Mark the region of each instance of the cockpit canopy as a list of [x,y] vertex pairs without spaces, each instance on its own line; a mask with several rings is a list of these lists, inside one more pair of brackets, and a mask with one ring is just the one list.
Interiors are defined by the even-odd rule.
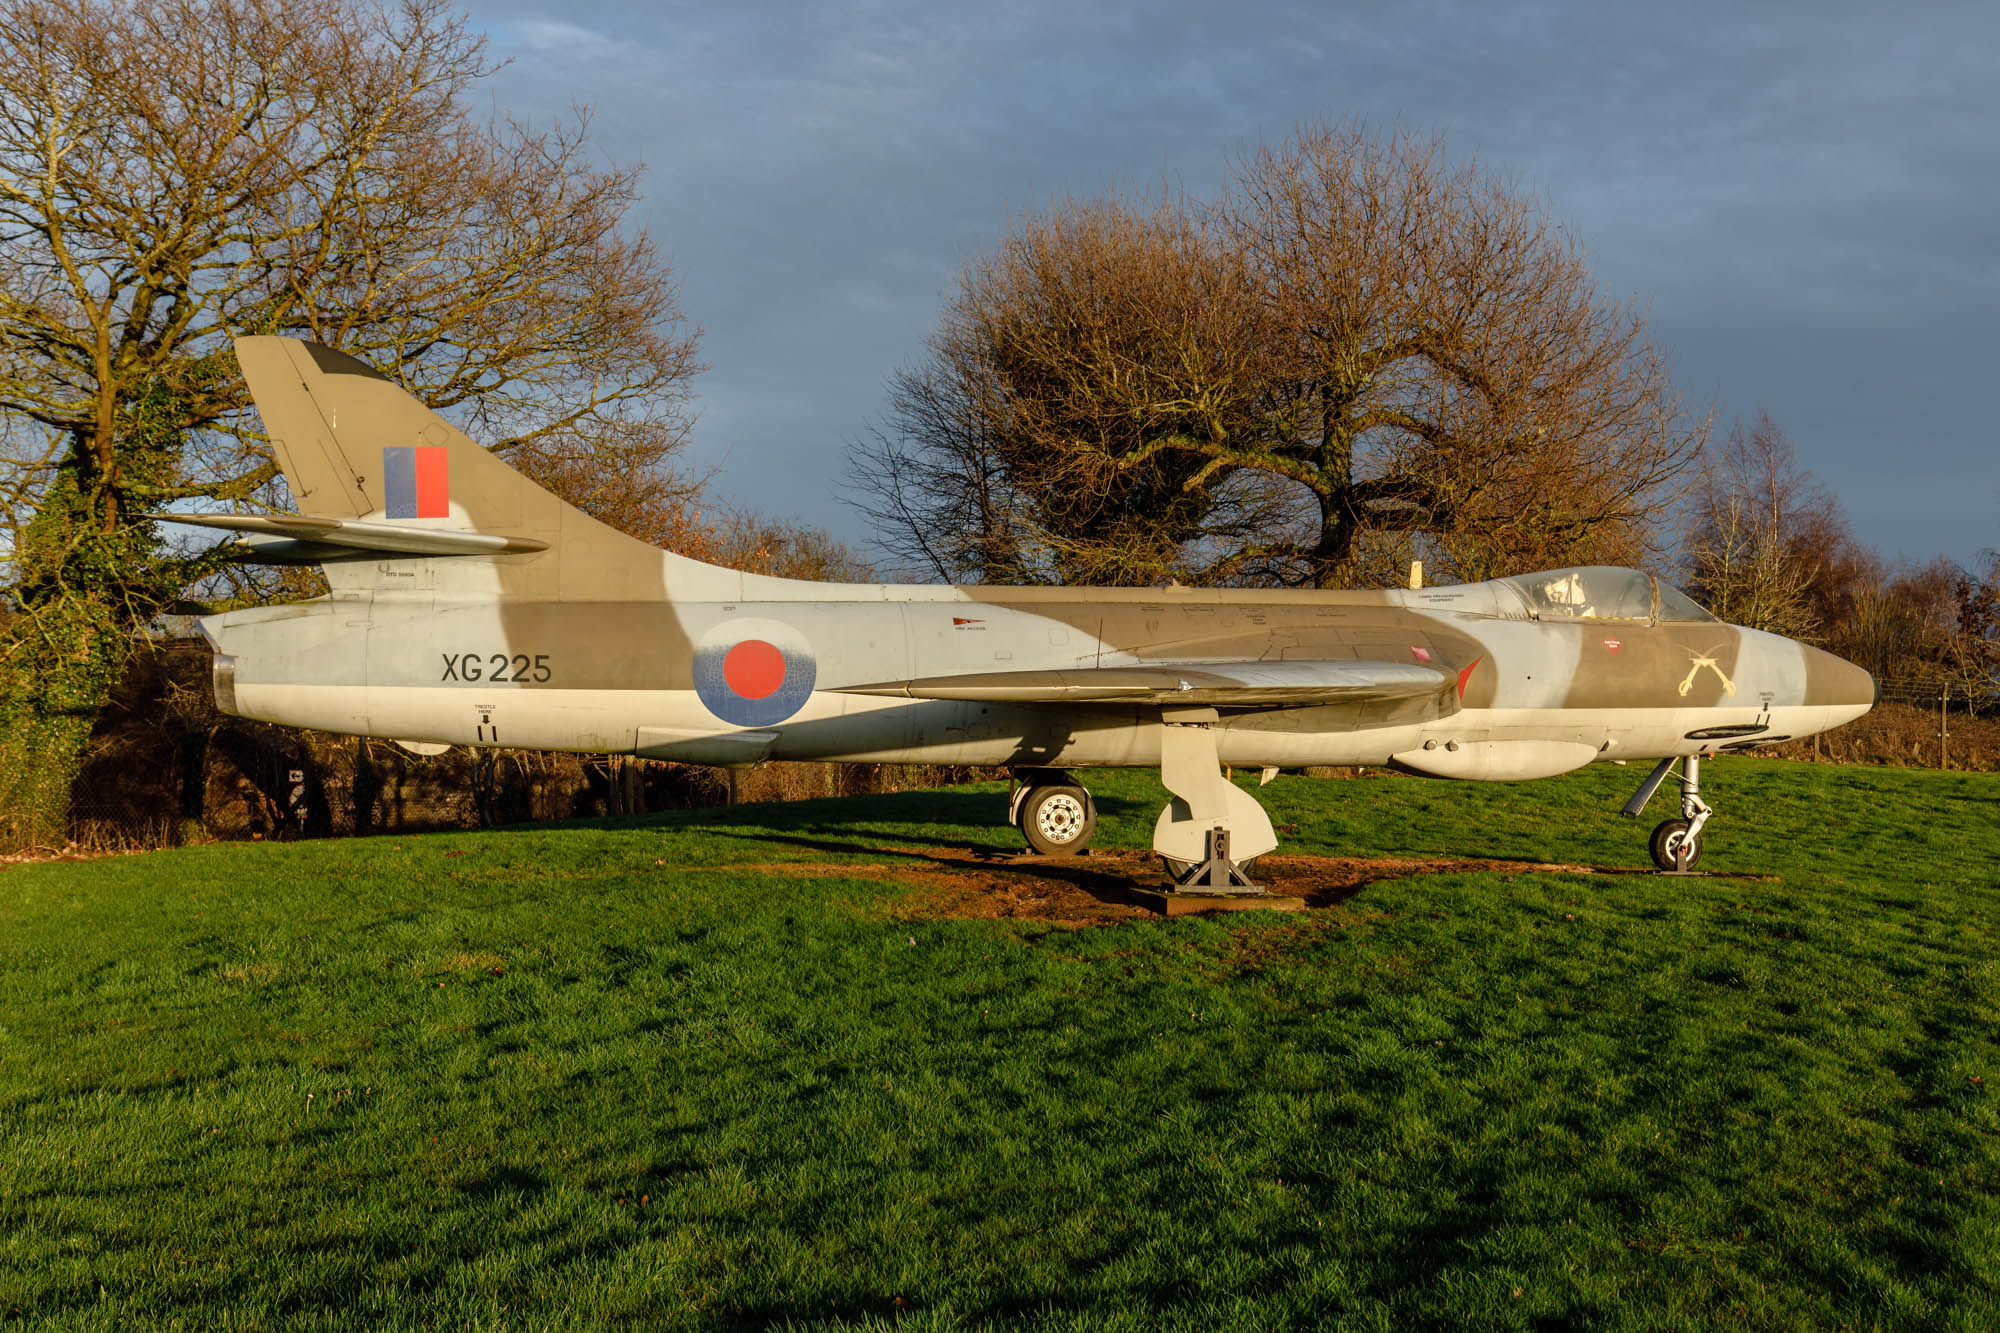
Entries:
[[1713,622],[1716,618],[1678,590],[1641,571],[1611,566],[1587,566],[1529,574],[1497,580],[1522,596],[1534,617],[1544,620],[1594,620],[1628,622]]

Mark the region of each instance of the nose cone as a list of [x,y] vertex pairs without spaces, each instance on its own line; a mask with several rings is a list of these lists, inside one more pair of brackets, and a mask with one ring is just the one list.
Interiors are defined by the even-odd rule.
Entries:
[[1867,671],[1835,655],[1818,649],[1808,648],[1806,652],[1807,677],[1806,704],[1828,706],[1833,726],[1864,715],[1879,700],[1879,685]]

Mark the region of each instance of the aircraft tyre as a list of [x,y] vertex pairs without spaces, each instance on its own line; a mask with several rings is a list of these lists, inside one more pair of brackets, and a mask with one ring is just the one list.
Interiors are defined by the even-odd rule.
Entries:
[[1050,856],[1079,855],[1086,851],[1093,835],[1096,820],[1094,804],[1085,788],[1073,785],[1048,785],[1034,787],[1021,802],[1019,818],[1019,827],[1031,849],[1037,853]]
[[[1686,836],[1690,823],[1687,819],[1672,819],[1663,822],[1654,828],[1650,842],[1650,853],[1657,867],[1665,872],[1683,868],[1677,865],[1675,857],[1681,843]],[[1691,869],[1699,862],[1703,848],[1703,840],[1697,832],[1688,850],[1685,868]]]

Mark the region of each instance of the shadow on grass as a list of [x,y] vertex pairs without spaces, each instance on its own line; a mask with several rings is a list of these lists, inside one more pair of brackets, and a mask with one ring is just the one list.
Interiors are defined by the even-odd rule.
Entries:
[[[776,802],[505,825],[491,831],[503,833],[542,832],[566,828],[630,834],[691,827],[707,829],[800,829],[840,823],[891,824],[950,827],[989,827],[1011,839],[1016,836],[1006,821],[1006,792],[947,789],[819,798],[790,802]],[[1151,816],[1151,802],[1103,794],[1094,798],[1100,817],[1121,818]],[[886,832],[877,836],[912,836]]]
[[688,827],[789,829],[844,822],[993,826],[1005,829],[1006,799],[1004,794],[946,790],[906,792],[704,808],[548,822],[526,822],[501,826],[494,833],[534,833],[566,828],[633,834]]

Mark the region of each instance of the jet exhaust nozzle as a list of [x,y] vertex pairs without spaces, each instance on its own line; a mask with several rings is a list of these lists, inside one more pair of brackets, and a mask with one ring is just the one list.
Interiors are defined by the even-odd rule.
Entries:
[[211,677],[213,697],[218,710],[229,715],[238,715],[236,700],[236,665],[235,658],[217,651],[213,657]]

